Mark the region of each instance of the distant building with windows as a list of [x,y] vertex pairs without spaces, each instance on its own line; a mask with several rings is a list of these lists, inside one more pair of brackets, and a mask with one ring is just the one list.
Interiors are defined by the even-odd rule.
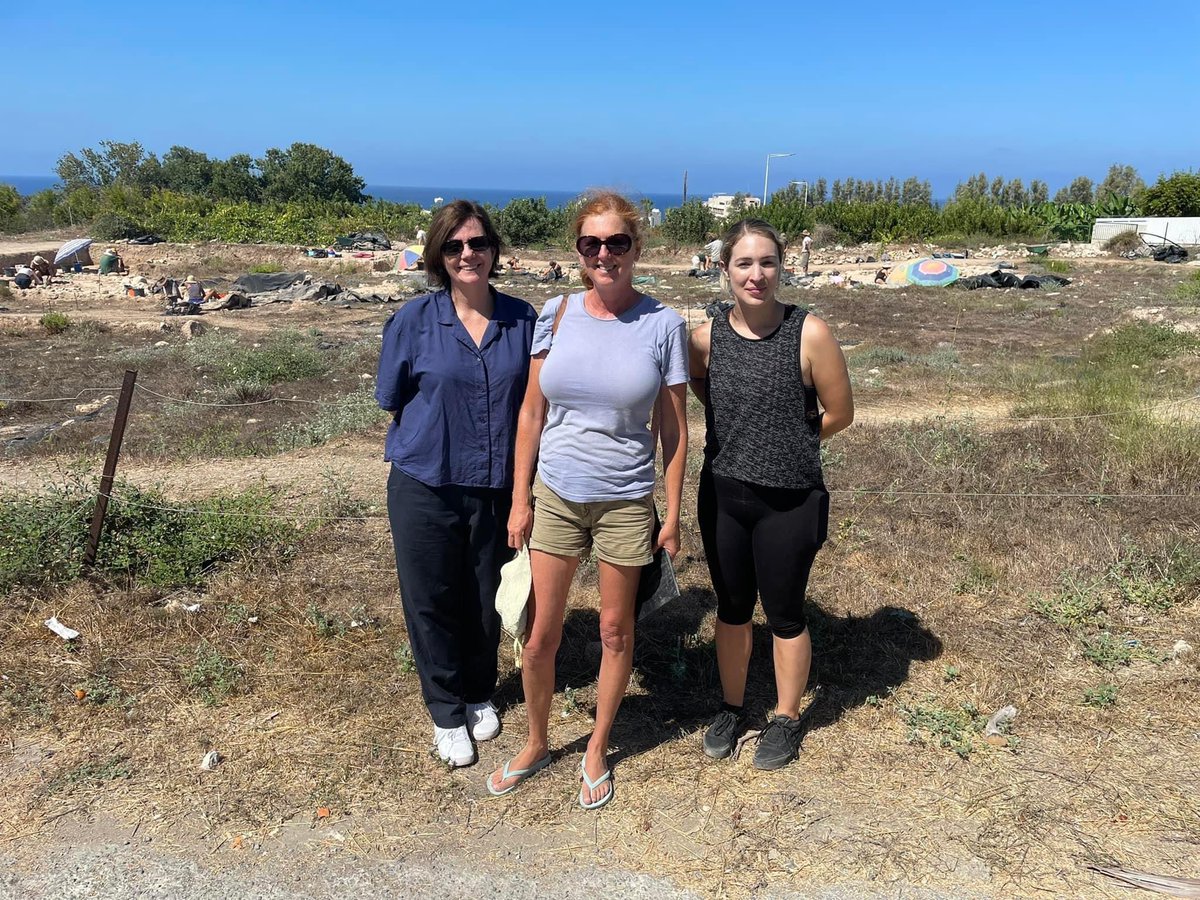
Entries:
[[[714,215],[718,219],[728,219],[731,209],[738,195],[730,194],[714,194],[705,201],[705,205]],[[757,208],[761,206],[760,198],[750,195],[741,195],[744,209],[748,210]]]

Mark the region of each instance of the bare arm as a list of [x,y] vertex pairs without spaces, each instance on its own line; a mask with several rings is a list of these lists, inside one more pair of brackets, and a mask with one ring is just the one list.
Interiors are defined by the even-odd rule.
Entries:
[[673,559],[680,550],[680,520],[684,477],[686,469],[687,447],[687,430],[686,419],[687,387],[683,384],[662,387],[660,392],[659,403],[661,411],[660,430],[667,511],[661,527],[657,547],[663,547]]
[[524,398],[519,412],[514,454],[514,474],[512,504],[508,525],[509,546],[517,550],[528,541],[532,528],[533,513],[530,494],[539,447],[546,416],[546,402],[540,387],[540,372],[547,354],[545,350],[532,359]]
[[703,405],[707,406],[707,379],[711,342],[711,320],[698,326],[690,334],[688,344],[690,376],[690,385],[692,390]]
[[822,419],[820,438],[824,440],[849,426],[854,418],[854,407],[851,387],[846,361],[840,346],[825,322],[814,315],[809,315],[804,324],[801,344],[802,362],[807,362],[818,397],[824,412]]

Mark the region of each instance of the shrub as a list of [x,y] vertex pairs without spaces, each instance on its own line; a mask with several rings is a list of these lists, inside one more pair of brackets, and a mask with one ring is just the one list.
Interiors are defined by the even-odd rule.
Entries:
[[548,208],[544,197],[537,198],[515,198],[506,206],[491,213],[494,223],[505,243],[515,246],[527,247],[534,244],[544,244],[554,240],[559,230],[559,218],[556,213]]
[[269,263],[263,263],[255,265],[250,268],[250,273],[261,274],[271,274],[278,273],[283,271],[283,267],[277,263],[271,262]]
[[206,643],[202,643],[197,649],[194,663],[184,674],[184,680],[188,687],[200,694],[205,703],[211,706],[216,706],[239,689],[243,674],[239,667],[220,653],[217,649]]
[[717,228],[717,222],[711,210],[699,200],[690,200],[682,206],[667,210],[663,221],[662,230],[666,237],[678,244],[701,244],[706,240],[707,236]]
[[1083,697],[1085,705],[1100,708],[1111,706],[1116,703],[1118,692],[1117,687],[1109,683],[1103,683],[1094,688],[1085,689]]
[[116,240],[137,237],[148,233],[149,229],[129,216],[113,211],[107,211],[94,218],[90,230],[96,237],[106,240]]
[[14,293],[10,286],[6,283],[0,283],[0,301],[12,301],[15,297]]
[[328,368],[326,361],[311,340],[294,329],[286,329],[271,335],[257,348],[240,347],[233,338],[211,332],[185,346],[185,354],[192,365],[206,368],[213,372],[222,385],[246,385],[255,393],[265,386],[324,375]]
[[1128,230],[1115,235],[1104,243],[1103,249],[1108,252],[1118,254],[1128,253],[1136,250],[1144,244],[1136,230]]
[[55,335],[65,332],[71,325],[71,320],[64,314],[57,312],[48,312],[41,317],[40,324],[48,334]]
[[303,447],[316,446],[340,435],[365,431],[379,424],[384,416],[375,399],[372,391],[364,389],[343,396],[334,402],[321,406],[311,420],[282,428],[277,437],[278,448],[285,451]]
[[[293,524],[272,517],[272,496],[261,488],[188,502],[188,508],[175,508],[159,490],[118,483],[109,506],[105,531],[98,550],[96,568],[100,572],[152,587],[200,586],[217,565],[291,544],[300,534]],[[38,495],[17,494],[0,497],[0,595],[18,586],[34,587],[71,582],[80,572],[95,495],[94,489],[76,478]]]
[[1147,215],[1154,216],[1200,216],[1200,173],[1177,172],[1168,177],[1160,177],[1156,184],[1147,189],[1143,197],[1142,205]]

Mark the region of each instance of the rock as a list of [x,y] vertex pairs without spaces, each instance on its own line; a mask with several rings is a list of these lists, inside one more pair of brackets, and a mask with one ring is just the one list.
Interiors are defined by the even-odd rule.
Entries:
[[1191,644],[1184,640],[1178,640],[1174,645],[1170,654],[1172,659],[1176,660],[1190,655],[1195,651]]
[[200,763],[199,768],[204,771],[211,771],[217,767],[223,759],[220,753],[215,750],[210,750],[205,754]]
[[985,736],[989,738],[996,736],[1003,737],[1019,712],[1015,706],[1008,705],[1003,707],[995,712],[988,721],[985,730]]
[[97,412],[115,399],[112,395],[106,395],[103,397],[90,403],[80,404],[75,407],[76,412],[82,414],[89,414]]
[[169,341],[162,340],[155,342],[153,346],[156,348],[164,348],[170,346]]
[[182,324],[180,329],[181,333],[187,340],[191,340],[205,333],[207,329],[202,323],[193,319],[187,321]]

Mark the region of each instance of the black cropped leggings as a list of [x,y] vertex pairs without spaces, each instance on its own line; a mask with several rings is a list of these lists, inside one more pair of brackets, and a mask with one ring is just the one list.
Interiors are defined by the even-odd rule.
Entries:
[[824,487],[797,490],[764,487],[716,475],[706,465],[701,474],[698,501],[698,519],[713,586],[718,598],[718,620],[729,625],[743,625],[751,620],[758,595],[773,634],[784,639],[798,637],[806,628],[804,603],[809,574],[816,555],[828,535],[829,496]]

